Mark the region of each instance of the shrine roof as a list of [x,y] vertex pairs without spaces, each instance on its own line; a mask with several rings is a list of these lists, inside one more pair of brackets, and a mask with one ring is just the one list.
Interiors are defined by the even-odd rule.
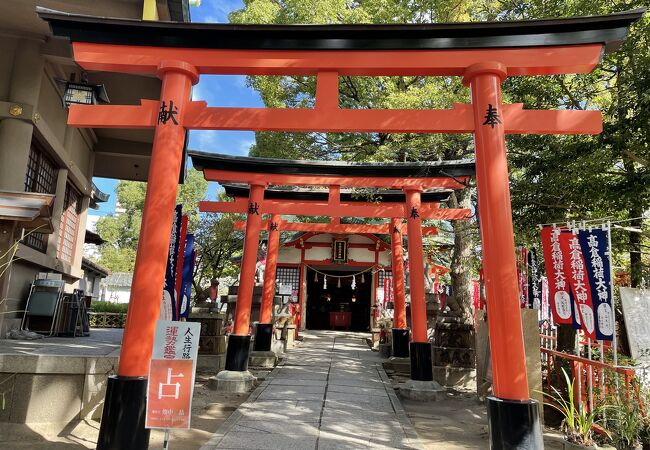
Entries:
[[196,151],[189,151],[189,155],[192,159],[192,164],[197,170],[212,169],[224,171],[266,174],[338,176],[349,178],[373,177],[438,178],[449,178],[473,176],[475,172],[475,162],[469,159],[449,161],[426,161],[399,163],[379,163],[332,161],[291,160],[251,157],[243,157]]
[[640,19],[645,12],[645,8],[632,10],[606,15],[518,21],[468,22],[424,24],[404,24],[252,25],[148,21],[90,16],[66,13],[38,7],[37,14],[49,23],[55,36],[67,37],[74,42],[185,48],[275,50],[410,50],[527,47],[590,44],[601,43],[607,52],[616,50],[626,39],[628,26]]
[[[287,200],[328,201],[328,190],[291,189],[293,190],[267,188],[264,192],[264,199]],[[360,202],[375,201],[380,202],[405,203],[405,196],[402,190],[382,190],[372,191],[372,200],[367,200],[363,194],[349,190],[342,189],[340,193],[340,200],[344,202]],[[421,193],[421,202],[427,203],[438,202],[442,202],[447,201],[452,190],[429,190]],[[248,197],[249,193],[249,186],[243,184],[223,183],[226,194],[231,197]]]

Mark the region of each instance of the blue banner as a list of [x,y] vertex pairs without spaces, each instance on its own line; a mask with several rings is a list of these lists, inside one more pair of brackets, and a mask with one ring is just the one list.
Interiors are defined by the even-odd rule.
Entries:
[[180,301],[179,318],[188,318],[190,310],[191,291],[195,258],[194,241],[194,234],[187,234],[184,255],[180,296]]
[[178,255],[179,237],[182,215],[182,204],[175,207],[170,240],[165,276],[165,282],[163,288],[163,296],[160,314],[160,320],[174,320],[176,308],[175,287],[176,271],[176,267]]
[[581,230],[578,235],[590,286],[593,305],[596,336],[598,340],[613,340],[614,330],[611,291],[611,262],[608,241],[607,231],[600,229],[596,230]]

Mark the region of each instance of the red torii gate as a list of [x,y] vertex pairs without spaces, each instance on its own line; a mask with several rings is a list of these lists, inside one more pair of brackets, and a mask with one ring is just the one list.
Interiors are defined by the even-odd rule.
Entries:
[[[474,171],[474,163],[470,161],[450,161],[428,164],[424,172],[422,163],[358,163],[284,160],[261,158],[239,157],[191,151],[193,167],[203,171],[206,180],[218,182],[225,186],[226,195],[234,197],[234,201],[203,201],[198,205],[202,212],[246,213],[244,251],[242,259],[233,334],[229,338],[225,367],[226,371],[246,372],[248,363],[250,343],[249,329],[255,267],[263,214],[273,214],[269,227],[269,242],[260,318],[256,331],[255,351],[271,351],[271,315],[273,296],[275,289],[275,274],[282,214],[310,216],[328,215],[337,223],[327,224],[293,224],[294,226],[320,228],[324,225],[330,230],[351,229],[355,227],[340,223],[340,216],[391,218],[393,229],[388,234],[400,234],[400,243],[393,253],[401,258],[401,219],[407,219],[409,254],[411,258],[411,320],[413,339],[409,349],[409,333],[406,327],[404,299],[403,270],[400,264],[395,285],[400,284],[396,308],[397,319],[394,334],[398,336],[401,353],[408,349],[411,356],[411,379],[433,383],[431,347],[427,337],[426,306],[425,302],[421,220],[425,218],[436,219],[469,219],[471,210],[440,208],[439,202],[449,197],[449,192],[426,190],[430,188],[448,187],[463,188]],[[375,192],[377,203],[356,198],[353,192],[340,189],[349,186],[361,187],[400,188],[401,190],[381,190]],[[284,186],[312,186],[327,183],[327,190],[285,189],[267,189],[269,183]],[[216,377],[231,379],[231,375],[225,373]],[[246,183],[246,187],[227,183]],[[377,228],[384,232],[386,226]]]
[[[381,224],[341,224],[339,215],[333,216],[330,223],[308,223],[283,221],[280,214],[273,214],[271,220],[262,221],[261,229],[268,229],[268,241],[264,282],[259,324],[258,323],[253,350],[265,352],[271,350],[271,320],[272,304],[275,293],[275,277],[279,247],[279,235],[281,231],[293,231],[344,234],[383,234],[391,236],[391,248],[393,275],[394,310],[393,337],[393,356],[406,358],[410,356],[409,345],[410,331],[407,327],[406,316],[402,237],[407,233],[406,226],[402,222],[402,218],[409,215],[404,206],[405,195],[400,191],[376,191],[372,197],[383,200],[374,206],[395,206],[387,209],[397,210],[399,214],[391,218],[389,223]],[[314,205],[326,200],[328,205],[341,205],[342,199],[353,203],[352,208],[356,211],[362,210],[363,201],[354,197],[354,192],[343,192],[337,184],[326,191],[273,189],[266,189],[264,197],[284,202],[298,203],[300,211],[304,214],[311,211]],[[431,201],[433,208],[428,218],[450,220],[468,220],[472,212],[468,209],[439,208],[438,203],[448,199],[450,191],[423,191],[420,196],[423,204]],[[226,195],[237,199],[249,197],[249,188],[236,185],[224,184]],[[202,210],[230,210],[227,202],[203,202],[201,206]],[[421,227],[421,234],[426,235],[437,235],[438,231],[436,227]],[[246,230],[247,221],[236,221],[235,230]],[[411,374],[422,372],[420,367],[412,368]],[[427,331],[418,329],[418,337]],[[284,165],[288,162],[278,160],[278,164]],[[340,214],[338,207],[332,213]],[[418,322],[419,327],[427,324]],[[422,362],[420,358],[413,362]],[[429,365],[429,360],[423,363]]]
[[[592,72],[605,51],[613,51],[626,39],[628,26],[643,15],[643,9],[602,16],[537,21],[401,25],[337,25],[299,26],[194,24],[150,22],[72,15],[38,8],[39,15],[50,23],[54,35],[72,39],[75,61],[85,70],[151,74],[163,79],[159,100],[143,100],[140,106],[74,105],[69,110],[68,125],[82,127],[155,128],[154,142],[130,303],[117,378],[110,378],[98,448],[145,448],[149,439],[144,427],[145,388],[155,320],[158,316],[174,204],[186,130],[203,129],[360,132],[474,133],[481,231],[491,347],[494,397],[488,399],[490,439],[495,448],[543,448],[536,404],[529,397],[519,305],[505,143],[506,133],[594,134],[602,132],[601,115],[599,111],[532,111],[501,103],[501,84],[506,77]],[[338,108],[338,76],[461,76],[471,91],[472,105],[456,105],[450,110],[350,110]],[[200,74],[303,75],[318,77],[315,109],[215,108],[190,100],[191,85],[198,83]],[[419,187],[407,191],[407,204],[419,206]],[[409,234],[420,226],[420,220],[409,220]]]

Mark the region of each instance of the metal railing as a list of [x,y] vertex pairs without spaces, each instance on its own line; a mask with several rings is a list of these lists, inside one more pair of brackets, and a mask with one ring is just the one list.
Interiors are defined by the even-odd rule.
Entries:
[[89,317],[90,327],[95,328],[123,328],[126,320],[126,313],[100,312],[89,312]]

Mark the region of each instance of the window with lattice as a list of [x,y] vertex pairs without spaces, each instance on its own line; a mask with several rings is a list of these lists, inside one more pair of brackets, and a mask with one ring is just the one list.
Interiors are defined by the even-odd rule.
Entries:
[[63,211],[60,227],[59,234],[58,259],[72,264],[76,245],[81,209],[81,204],[82,196],[69,182],[66,187]]
[[[45,152],[37,141],[32,141],[25,180],[25,191],[30,192],[50,194],[54,194],[56,190],[56,186],[58,171],[58,167],[50,157]],[[34,232],[29,234],[24,238],[23,243],[26,245],[42,252],[46,252],[48,235]]]
[[282,285],[290,284],[292,287],[292,292],[298,294],[300,287],[300,269],[296,267],[276,267],[276,278],[277,284],[284,284]]

